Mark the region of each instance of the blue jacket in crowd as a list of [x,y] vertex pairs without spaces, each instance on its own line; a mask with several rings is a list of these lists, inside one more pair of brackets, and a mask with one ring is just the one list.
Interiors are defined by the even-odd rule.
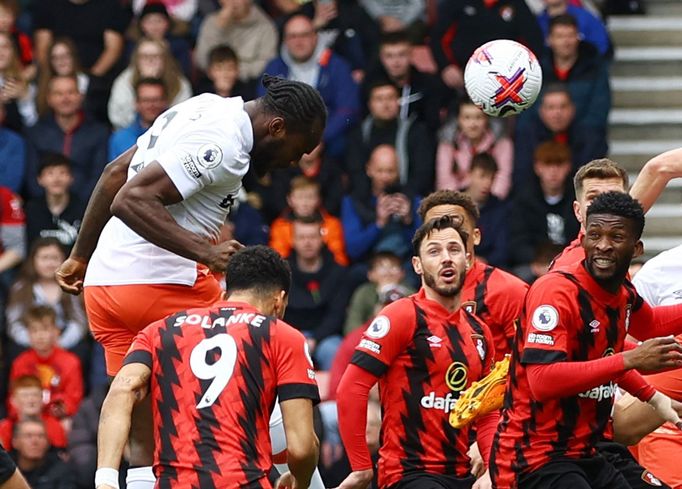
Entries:
[[24,177],[26,162],[26,148],[23,138],[10,129],[0,128],[0,186],[7,187],[16,193],[20,192]]
[[109,139],[108,150],[108,160],[111,161],[129,149],[132,145],[136,144],[138,138],[148,129],[141,126],[139,116],[137,116],[134,122],[130,125],[114,132]]
[[[595,46],[601,55],[606,55],[610,50],[611,46],[610,39],[605,26],[601,20],[586,9],[568,4],[566,13],[571,15],[576,19],[578,26],[578,31],[582,40],[589,42]],[[548,37],[549,29],[550,17],[546,10],[537,16],[538,21],[542,30],[544,39]]]

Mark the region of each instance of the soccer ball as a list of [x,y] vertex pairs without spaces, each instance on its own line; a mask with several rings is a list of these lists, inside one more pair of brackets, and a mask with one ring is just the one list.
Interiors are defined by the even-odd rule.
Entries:
[[514,41],[501,39],[489,42],[477,48],[467,63],[464,73],[465,88],[471,100],[487,114],[494,117],[505,117],[519,113],[528,108],[534,103],[540,91],[542,84],[542,71],[536,56],[526,47]]

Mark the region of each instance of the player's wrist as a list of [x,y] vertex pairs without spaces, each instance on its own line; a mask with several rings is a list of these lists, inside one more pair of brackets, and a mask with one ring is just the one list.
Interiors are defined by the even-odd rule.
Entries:
[[636,348],[632,350],[626,350],[619,354],[623,360],[623,366],[625,370],[629,370],[637,368],[636,355]]
[[96,489],[103,486],[109,486],[115,489],[119,489],[119,485],[118,481],[119,477],[119,471],[115,469],[106,467],[97,469],[95,473],[95,479],[94,484]]

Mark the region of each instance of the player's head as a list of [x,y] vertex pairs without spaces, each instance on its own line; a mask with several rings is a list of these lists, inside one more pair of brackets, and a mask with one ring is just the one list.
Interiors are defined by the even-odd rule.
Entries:
[[57,344],[60,335],[60,331],[56,322],[56,315],[55,311],[52,307],[39,305],[30,307],[26,312],[23,319],[27,329],[31,348],[37,352],[39,356],[45,356],[49,355]]
[[238,296],[247,300],[260,309],[262,313],[282,317],[286,308],[291,281],[291,273],[288,263],[276,252],[263,244],[244,248],[233,255],[228,262],[226,273],[226,288],[228,300]]
[[479,211],[476,205],[470,197],[462,192],[450,190],[440,190],[432,193],[422,200],[419,207],[418,212],[423,222],[444,216],[450,216],[461,221],[461,228],[468,236],[466,244],[470,260],[475,258],[474,247],[480,243],[481,239],[480,231],[477,227],[477,222],[480,216]]
[[593,160],[579,168],[574,178],[574,185],[576,200],[573,205],[574,213],[583,228],[586,221],[587,210],[594,198],[602,193],[612,191],[627,192],[629,187],[629,179],[626,170],[617,163],[607,158]]
[[585,235],[582,242],[586,255],[586,264],[589,271],[595,279],[606,286],[620,284],[625,277],[633,257],[641,255],[643,248],[641,237],[645,222],[643,207],[627,193],[617,191],[603,193],[596,197],[588,208]]
[[461,220],[446,215],[426,222],[417,230],[412,240],[413,250],[412,262],[415,273],[421,276],[423,286],[441,297],[448,298],[456,296],[460,293],[466,275],[468,258],[466,247],[469,235],[462,229]]
[[10,402],[12,406],[16,411],[20,417],[35,416],[40,416],[43,408],[42,395],[42,385],[40,379],[33,375],[23,375],[11,381],[10,388]]
[[250,116],[254,127],[255,140],[251,154],[251,160],[257,173],[262,175],[273,169],[290,167],[296,164],[304,154],[309,153],[319,144],[326,124],[327,112],[324,102],[319,92],[308,84],[272,76],[265,74],[262,81],[266,94],[258,100],[258,114]]

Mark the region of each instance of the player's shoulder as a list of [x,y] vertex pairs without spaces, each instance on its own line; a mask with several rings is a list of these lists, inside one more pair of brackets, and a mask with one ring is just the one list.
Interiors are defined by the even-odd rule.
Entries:
[[417,295],[415,294],[411,296],[399,299],[387,305],[380,310],[377,316],[385,316],[392,320],[396,320],[407,319],[415,316],[415,301],[412,299]]
[[489,287],[493,287],[499,291],[506,294],[520,292],[524,294],[528,290],[529,286],[528,284],[518,277],[502,269],[488,265],[488,267],[492,268],[491,277],[491,282]]
[[558,296],[565,295],[573,295],[578,291],[580,281],[578,267],[583,266],[579,263],[565,266],[553,269],[549,272],[535,281],[528,290],[528,296],[546,295],[554,295]]

